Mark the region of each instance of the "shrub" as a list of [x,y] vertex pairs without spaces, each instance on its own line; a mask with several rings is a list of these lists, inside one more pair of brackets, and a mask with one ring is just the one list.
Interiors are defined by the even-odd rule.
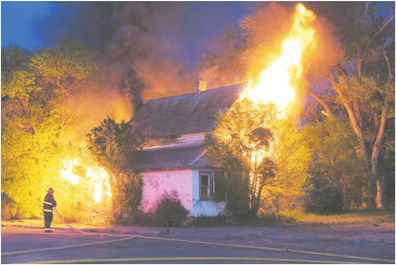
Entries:
[[309,186],[307,199],[305,202],[304,207],[306,212],[316,213],[320,214],[341,212],[343,209],[343,195],[341,190],[337,187],[332,185],[327,181],[319,177],[312,177],[309,181]]
[[157,207],[154,213],[155,225],[168,227],[173,226],[179,226],[186,221],[189,214],[189,211],[184,208],[181,202],[178,198],[177,192],[174,192],[170,195],[166,193],[162,198]]

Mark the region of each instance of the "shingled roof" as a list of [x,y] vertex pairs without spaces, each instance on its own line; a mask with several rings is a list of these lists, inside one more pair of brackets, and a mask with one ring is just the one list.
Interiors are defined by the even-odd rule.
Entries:
[[172,170],[178,169],[197,168],[214,168],[215,166],[208,158],[206,154],[205,148],[202,146],[194,146],[192,147],[176,148],[153,150],[146,150],[141,153],[139,158],[139,162],[137,165],[137,169],[142,172],[149,171]]
[[151,138],[173,136],[184,134],[212,131],[215,127],[216,115],[220,110],[230,108],[240,95],[244,86],[243,84],[229,86],[203,91],[198,94],[189,94],[177,96],[155,99],[147,101],[139,110],[131,121],[132,126],[137,133],[143,136]]

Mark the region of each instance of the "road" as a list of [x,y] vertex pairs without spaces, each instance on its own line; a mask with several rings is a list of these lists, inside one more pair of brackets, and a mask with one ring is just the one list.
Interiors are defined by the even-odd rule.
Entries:
[[[320,237],[312,237],[312,233],[318,235],[316,230],[308,234],[301,230],[246,228],[237,228],[224,229],[220,228],[196,229],[192,228],[180,229],[159,229],[155,233],[137,234],[132,231],[111,231],[114,233],[81,234],[65,229],[54,229],[54,233],[43,233],[42,229],[33,229],[13,227],[2,227],[2,263],[27,263],[40,262],[61,263],[69,260],[73,263],[140,263],[180,263],[184,264],[231,263],[307,263],[312,260],[321,263],[329,261],[337,262],[384,263],[388,260],[393,261],[395,256],[394,233],[392,243],[392,235],[387,234],[386,240],[368,240],[360,236],[356,237],[358,232],[354,232],[355,237],[348,236],[349,240],[345,240],[338,236],[323,236],[325,229]],[[376,234],[380,235],[392,230],[378,230]],[[329,235],[336,235],[330,231]],[[369,238],[374,237],[366,233]]]

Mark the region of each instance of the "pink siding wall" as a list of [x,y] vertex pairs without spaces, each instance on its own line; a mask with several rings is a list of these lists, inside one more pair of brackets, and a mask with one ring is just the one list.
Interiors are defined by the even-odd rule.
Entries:
[[192,170],[177,170],[173,171],[167,171],[145,172],[143,174],[143,182],[144,182],[142,198],[141,209],[145,212],[149,212],[155,210],[156,206],[162,197],[166,193],[170,194],[174,191],[176,191],[180,200],[185,208],[191,212],[192,210]]

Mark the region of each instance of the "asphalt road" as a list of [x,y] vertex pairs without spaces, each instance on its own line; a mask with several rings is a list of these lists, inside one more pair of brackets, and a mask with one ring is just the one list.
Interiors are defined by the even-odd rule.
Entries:
[[[394,243],[384,242],[334,240],[316,240],[309,237],[300,238],[290,237],[285,240],[270,240],[266,237],[261,237],[253,233],[235,233],[239,229],[233,230],[234,234],[224,234],[222,230],[212,229],[201,230],[197,229],[166,230],[166,233],[148,234],[141,234],[136,237],[114,233],[110,236],[95,234],[81,234],[66,230],[57,230],[53,233],[43,233],[42,229],[6,228],[2,227],[2,258],[1,263],[25,263],[42,262],[59,263],[70,260],[74,263],[103,263],[107,264],[114,263],[169,263],[173,264],[178,263],[186,264],[231,263],[307,263],[312,260],[321,263],[329,261],[339,262],[378,263],[382,260],[394,260]],[[339,257],[340,255],[352,256],[356,258]]]

